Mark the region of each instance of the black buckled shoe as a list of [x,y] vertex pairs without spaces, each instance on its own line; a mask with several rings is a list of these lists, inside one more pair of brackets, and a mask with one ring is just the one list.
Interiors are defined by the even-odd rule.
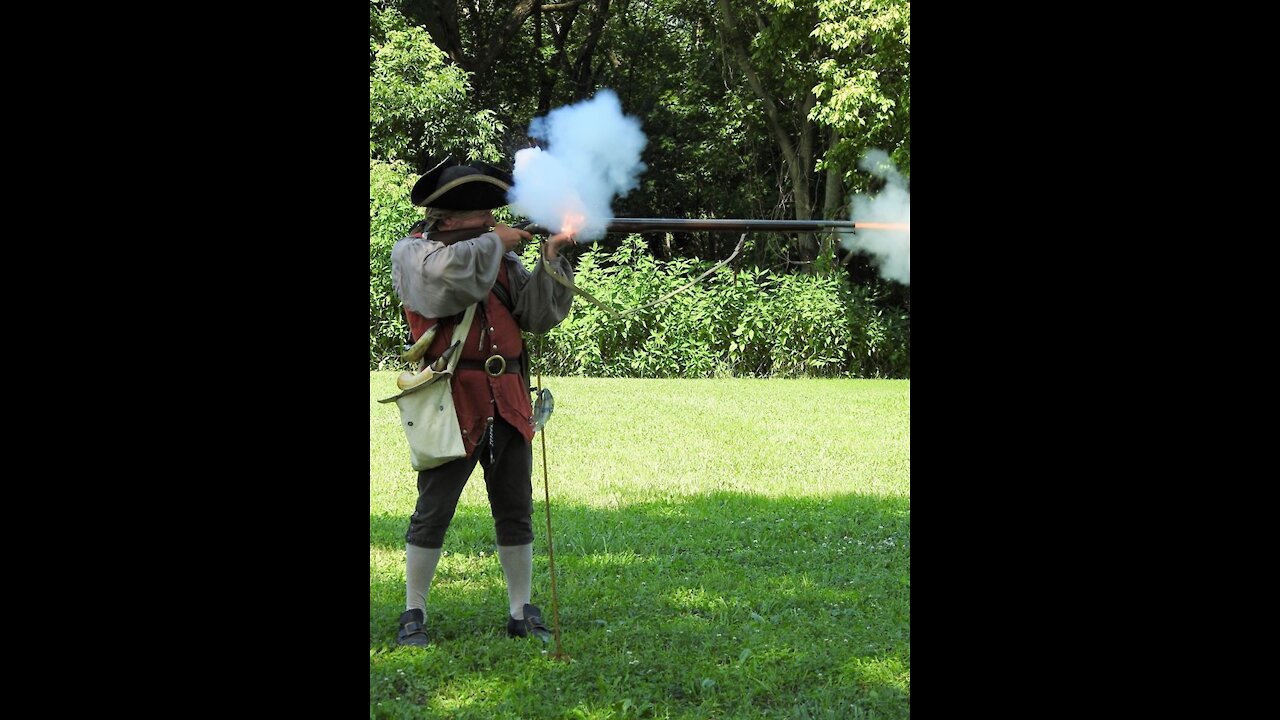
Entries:
[[413,609],[403,612],[399,619],[399,629],[396,644],[420,647],[425,647],[429,645],[429,638],[425,630],[425,619],[423,611],[418,609]]
[[530,604],[525,604],[523,609],[524,619],[520,620],[509,618],[507,632],[510,637],[524,637],[535,636],[547,643],[554,638],[552,633],[545,625],[539,608]]

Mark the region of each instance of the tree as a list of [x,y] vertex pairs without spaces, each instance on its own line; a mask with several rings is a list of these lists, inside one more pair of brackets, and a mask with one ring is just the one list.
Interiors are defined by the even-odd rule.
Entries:
[[853,173],[857,161],[866,150],[875,148],[887,151],[901,172],[908,176],[910,169],[910,2],[897,0],[818,0],[819,20],[812,33],[829,55],[818,67],[819,83],[814,89],[819,101],[811,113],[811,118],[839,134],[823,161],[825,166],[844,169],[844,179],[858,189],[866,189],[865,181],[856,180]]
[[[809,219],[819,212],[828,218],[845,216],[846,183],[857,188],[856,163],[861,150],[889,141],[896,157],[909,156],[909,0],[800,0],[753,0],[746,2],[716,1],[724,52],[741,72],[751,92],[758,98],[787,173],[790,195],[781,201],[793,207],[796,219]],[[820,250],[813,236],[800,236],[797,245],[803,261],[832,255],[831,246]],[[891,96],[904,87],[908,94],[900,106]]]
[[471,110],[471,88],[466,72],[450,64],[422,28],[410,25],[399,11],[373,0],[370,4],[370,158],[383,161],[403,161],[420,171],[434,158],[447,154],[489,161],[496,161],[501,154],[496,140],[505,128],[491,110]]
[[[491,154],[503,165],[531,141],[526,135],[530,119],[609,87],[617,91],[625,112],[638,116],[649,141],[642,158],[648,167],[638,189],[613,204],[619,214],[686,217],[847,217],[849,194],[867,190],[868,176],[856,167],[862,152],[872,147],[887,150],[909,176],[909,0],[656,0],[398,0],[415,44],[387,43],[403,55],[383,59],[395,68],[379,99],[389,120],[377,134],[401,138],[380,141],[397,157],[413,157],[407,144],[430,145],[434,138],[463,135],[454,115],[431,118],[432,107],[472,107],[479,147],[466,148],[471,155]],[[806,236],[790,240],[764,236],[754,239],[745,259],[754,263],[792,262],[812,270],[834,262],[834,249]],[[661,256],[691,255],[708,259],[723,257],[733,246],[732,238],[708,235],[653,236],[650,250]],[[439,52],[428,55],[421,45],[425,29]],[[417,71],[426,71],[432,82],[409,79]]]

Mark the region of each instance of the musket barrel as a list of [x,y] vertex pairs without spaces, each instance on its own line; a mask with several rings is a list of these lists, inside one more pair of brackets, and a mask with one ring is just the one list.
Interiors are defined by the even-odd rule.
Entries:
[[[829,229],[855,230],[857,222],[849,221],[816,219],[810,220],[715,219],[633,218],[615,218],[608,224],[606,232],[612,233],[665,232],[738,232],[761,231],[798,232],[816,232]],[[546,227],[534,224],[527,224],[522,228],[533,234],[547,235],[552,234]]]
[[855,229],[856,223],[850,221],[828,220],[773,220],[751,219],[677,219],[655,218],[616,218],[609,223],[608,232],[637,232],[656,231],[705,232],[788,231],[815,232],[830,228]]

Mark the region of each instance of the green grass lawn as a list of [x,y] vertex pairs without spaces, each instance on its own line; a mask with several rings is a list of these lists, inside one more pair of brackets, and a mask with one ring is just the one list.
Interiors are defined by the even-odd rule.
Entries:
[[[910,381],[906,380],[667,380],[543,378],[556,397],[546,435],[562,645],[572,662],[552,660],[553,645],[505,637],[507,600],[480,466],[464,491],[430,592],[427,625],[434,645],[426,649],[396,647],[396,620],[404,608],[404,533],[417,495],[395,405],[374,402],[393,393],[395,372],[370,372],[370,717],[513,718],[907,718],[910,714]],[[534,436],[534,601],[552,619],[540,437]]]

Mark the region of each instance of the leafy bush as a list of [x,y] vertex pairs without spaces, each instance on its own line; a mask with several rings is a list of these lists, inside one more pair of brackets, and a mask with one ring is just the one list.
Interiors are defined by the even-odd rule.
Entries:
[[[902,309],[882,307],[875,287],[850,286],[842,275],[780,275],[765,269],[723,269],[658,305],[616,318],[579,296],[565,320],[543,337],[525,336],[544,374],[605,377],[909,377],[909,314]],[[370,312],[370,369],[401,368],[397,353],[409,332],[390,282],[390,249],[420,214],[407,200],[413,177],[400,175],[395,164],[371,163]],[[621,312],[646,305],[682,287],[707,270],[713,263],[683,258],[663,263],[650,256],[639,236],[631,236],[620,246],[593,246],[575,261],[575,283],[605,304]],[[524,246],[522,260],[528,268],[535,265],[537,242]]]
[[424,161],[450,152],[458,157],[494,161],[500,157],[499,141],[505,129],[492,110],[472,108],[472,88],[466,72],[450,63],[425,29],[409,23],[397,9],[371,3],[369,132],[371,157],[387,160]]
[[[715,377],[738,376],[781,377],[909,377],[909,315],[903,310],[880,307],[875,288],[850,287],[842,275],[779,275],[764,269],[731,269],[725,267],[666,302],[616,318],[579,296],[567,318],[544,337],[542,351],[543,371],[549,374],[618,377]],[[643,241],[634,235],[617,248],[592,247],[576,263],[575,282],[603,303],[621,311],[641,307],[679,288],[708,269],[712,263],[683,259],[661,263],[647,254]],[[531,266],[537,250],[526,247],[524,261]],[[536,353],[538,338],[528,338]]]
[[398,161],[387,163],[370,160],[370,369],[387,369],[401,366],[398,357],[399,347],[409,336],[400,303],[392,288],[390,260],[392,247],[422,215],[422,211],[411,204],[410,193],[416,178],[405,163]]

